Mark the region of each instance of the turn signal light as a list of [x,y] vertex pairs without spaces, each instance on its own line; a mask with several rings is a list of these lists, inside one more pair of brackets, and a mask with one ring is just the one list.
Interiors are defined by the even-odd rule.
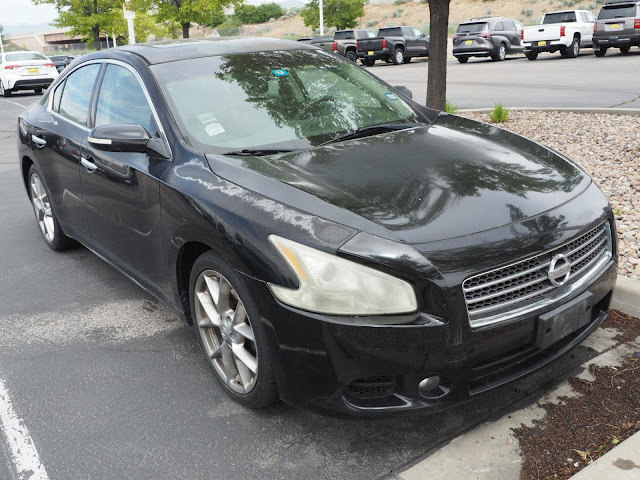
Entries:
[[382,47],[385,48],[387,47],[387,43],[386,39],[383,39],[382,42]]
[[634,29],[640,29],[640,19],[635,19],[634,22]]
[[524,30],[521,30],[521,40],[524,40]]
[[4,67],[4,69],[9,70],[21,68],[20,67],[19,65],[8,65]]
[[594,23],[593,32],[597,32],[597,23]]
[[337,42],[333,42],[333,51],[337,51]]
[[55,67],[55,64],[53,63],[48,63],[44,65],[47,67]]
[[566,34],[566,26],[562,25],[560,29],[560,33],[561,37],[564,37]]

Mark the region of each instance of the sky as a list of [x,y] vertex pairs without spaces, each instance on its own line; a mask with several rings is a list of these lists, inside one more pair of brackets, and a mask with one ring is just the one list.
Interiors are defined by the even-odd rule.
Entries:
[[55,8],[50,5],[35,5],[29,0],[0,0],[0,23],[4,26],[6,31],[9,33],[16,29],[11,26],[24,26],[24,24],[40,24],[46,28],[46,24],[52,22],[57,16]]

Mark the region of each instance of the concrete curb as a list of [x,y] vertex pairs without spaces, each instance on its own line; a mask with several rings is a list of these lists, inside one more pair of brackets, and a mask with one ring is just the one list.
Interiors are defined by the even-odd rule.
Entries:
[[[594,108],[566,107],[507,107],[512,111],[554,112],[579,113],[607,114],[640,116],[640,109],[636,108]],[[492,110],[492,108],[479,108],[475,109],[460,109],[457,113],[486,113]]]
[[604,479],[629,480],[636,480],[640,479],[640,430],[626,440],[586,467],[570,478],[573,480],[600,480]]
[[612,304],[611,307],[633,317],[640,318],[640,280],[636,280],[625,276],[619,275],[617,281],[612,300]]

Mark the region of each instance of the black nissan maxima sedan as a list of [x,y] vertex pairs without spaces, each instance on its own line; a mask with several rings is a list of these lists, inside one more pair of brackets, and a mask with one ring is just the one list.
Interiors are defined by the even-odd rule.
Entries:
[[81,243],[168,305],[178,315],[193,326],[216,378],[231,397],[249,407],[264,407],[279,398],[293,405],[339,414],[376,415],[416,411],[435,412],[468,400],[540,369],[584,340],[606,318],[616,277],[617,248],[614,218],[606,198],[579,166],[556,152],[500,128],[428,109],[410,100],[408,91],[387,85],[353,63],[306,44],[268,39],[244,39],[221,41],[194,41],[126,46],[86,55],[69,66],[41,100],[19,116],[19,159],[26,189],[46,244],[56,251]]

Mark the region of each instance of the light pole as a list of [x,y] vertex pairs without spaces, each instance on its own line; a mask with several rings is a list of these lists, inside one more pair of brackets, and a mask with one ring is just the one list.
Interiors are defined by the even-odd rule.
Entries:
[[319,11],[320,31],[320,35],[323,36],[324,34],[324,24],[323,5],[323,0],[319,0]]
[[126,9],[126,5],[123,3],[123,8],[124,16],[127,21],[129,38],[129,44],[132,45],[136,43],[135,38],[134,25],[133,21],[136,17],[135,11],[130,11]]

